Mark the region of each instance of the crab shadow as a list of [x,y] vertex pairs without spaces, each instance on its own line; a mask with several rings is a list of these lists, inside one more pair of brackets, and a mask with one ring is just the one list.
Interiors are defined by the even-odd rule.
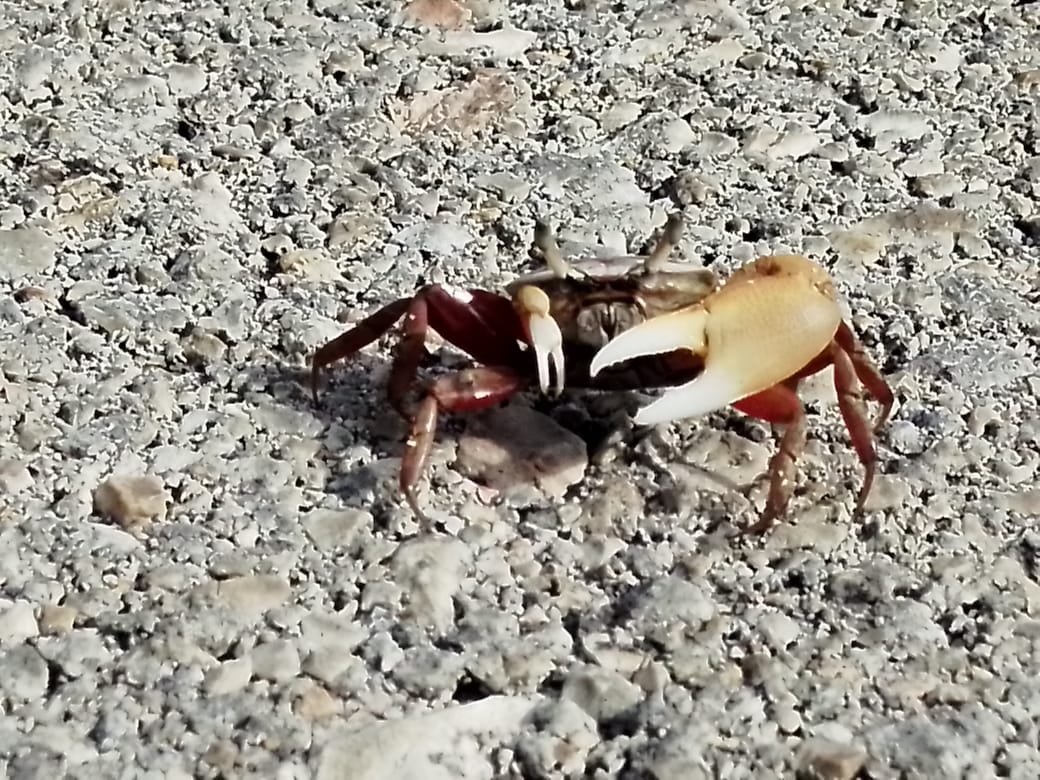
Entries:
[[[504,463],[520,463],[537,458],[527,437],[511,435],[507,427],[487,423],[487,419],[512,404],[526,406],[582,440],[588,461],[582,478],[566,490],[559,500],[580,500],[588,479],[607,482],[635,464],[654,472],[657,492],[665,492],[676,483],[671,467],[676,464],[693,471],[725,491],[743,492],[747,489],[724,474],[686,459],[657,427],[635,427],[630,417],[644,400],[637,391],[603,391],[569,388],[558,398],[546,398],[534,386],[489,409],[475,412],[441,412],[434,441],[467,433],[487,440],[502,451]],[[249,385],[295,413],[320,421],[323,452],[315,457],[326,459],[344,442],[344,430],[356,442],[387,458],[402,457],[410,427],[387,402],[385,383],[391,361],[378,355],[365,355],[327,368],[320,377],[317,404],[312,396],[311,368],[282,361],[247,368]],[[396,490],[396,470],[393,490],[386,490],[387,474],[364,463],[339,471],[328,489],[346,498],[362,490],[386,495],[376,500],[381,510],[389,511],[405,506]],[[494,502],[535,509],[550,506],[554,500],[540,490],[515,492],[506,488]],[[436,375],[455,370],[471,364],[434,352],[420,366],[420,382]],[[420,501],[436,500],[429,482],[433,470],[428,467],[420,480]],[[667,502],[660,508],[670,514],[681,512],[681,507],[669,507]],[[705,530],[710,533],[717,523],[712,519]],[[518,505],[512,497],[524,496]]]

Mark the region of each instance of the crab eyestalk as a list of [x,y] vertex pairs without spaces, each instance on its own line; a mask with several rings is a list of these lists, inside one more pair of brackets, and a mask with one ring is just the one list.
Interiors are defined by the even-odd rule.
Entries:
[[565,381],[565,369],[562,332],[551,314],[551,301],[547,294],[538,287],[527,285],[519,289],[516,294],[516,307],[520,315],[528,339],[535,352],[540,391],[548,393],[551,367],[555,378],[553,394],[557,396],[562,393]]
[[562,279],[568,276],[570,269],[548,225],[540,220],[535,223],[534,238],[535,245],[542,253],[545,261],[553,276]]
[[671,254],[679,244],[683,229],[683,219],[681,213],[676,212],[670,215],[664,227],[662,234],[654,248],[644,261],[644,272],[648,274],[662,270]]

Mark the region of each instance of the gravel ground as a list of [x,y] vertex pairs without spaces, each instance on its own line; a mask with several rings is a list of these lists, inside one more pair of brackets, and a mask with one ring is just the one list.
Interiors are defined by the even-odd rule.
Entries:
[[[1040,233],[1040,3],[1018,2],[600,2],[273,0],[267,3],[41,2],[0,4],[0,775],[11,778],[765,778],[1040,777],[1040,532],[1038,369]],[[772,432],[732,411],[664,427],[588,466],[584,439],[600,420],[647,397],[570,393],[556,406],[526,394],[495,414],[445,419],[420,498],[437,525],[422,530],[394,490],[405,429],[384,403],[389,337],[331,372],[320,408],[311,403],[304,370],[313,349],[382,304],[432,280],[496,289],[537,264],[528,251],[536,216],[555,225],[567,251],[640,252],[676,207],[688,220],[680,256],[725,274],[761,253],[802,251],[831,269],[858,332],[898,393],[896,413],[880,439],[882,471],[861,524],[849,516],[861,475],[825,374],[806,386],[811,432],[788,522],[763,539],[732,536],[761,506],[761,485],[745,492],[773,451]],[[500,431],[519,426],[545,442],[504,463]],[[499,492],[469,477],[497,472],[538,478]],[[434,363],[459,366],[461,357],[444,349]]]

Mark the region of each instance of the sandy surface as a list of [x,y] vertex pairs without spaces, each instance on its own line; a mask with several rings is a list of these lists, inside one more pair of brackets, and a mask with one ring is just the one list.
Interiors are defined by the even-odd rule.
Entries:
[[[694,778],[793,777],[801,769],[831,778],[1040,777],[1040,681],[1038,277],[1040,261],[1040,7],[1037,3],[649,2],[448,0],[233,3],[0,3],[0,775],[12,778]],[[825,374],[806,386],[810,433],[788,522],[764,539],[732,538],[762,505],[762,487],[744,492],[773,453],[772,432],[732,411],[665,427],[587,468],[579,433],[647,397],[570,394],[555,407],[525,393],[500,417],[445,420],[420,497],[437,526],[423,533],[394,490],[405,431],[383,400],[390,338],[331,372],[320,409],[310,402],[304,371],[312,350],[379,306],[432,280],[497,289],[536,264],[527,253],[536,216],[555,226],[568,254],[639,252],[677,207],[689,224],[677,257],[725,275],[761,253],[802,251],[831,270],[853,325],[897,392],[897,410],[880,439],[881,472],[862,524],[849,521],[861,475]],[[498,468],[494,431],[513,414],[556,433],[524,457],[548,472],[542,486],[495,494],[466,475]],[[465,364],[448,350],[433,365]]]

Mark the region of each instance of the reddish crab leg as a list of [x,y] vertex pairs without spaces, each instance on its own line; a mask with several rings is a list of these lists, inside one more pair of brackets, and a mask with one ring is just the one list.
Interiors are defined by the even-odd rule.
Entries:
[[769,462],[770,486],[765,508],[759,520],[746,528],[747,533],[761,533],[769,529],[784,513],[794,487],[795,464],[806,443],[806,422],[803,405],[797,394],[798,379],[793,379],[734,403],[734,408],[748,415],[773,424],[785,426],[777,451]]
[[515,395],[524,385],[520,375],[510,368],[489,366],[466,369],[441,377],[431,383],[413,418],[400,472],[400,488],[413,512],[422,520],[426,520],[415,496],[415,485],[422,476],[434,439],[439,411],[452,412],[476,411],[497,405]]
[[841,322],[834,340],[849,357],[856,376],[875,400],[881,405],[881,410],[871,432],[876,433],[886,424],[894,402],[894,393],[853,332],[846,323]]
[[[784,513],[794,487],[795,462],[804,448],[806,437],[806,423],[803,406],[797,395],[797,386],[801,378],[817,373],[829,364],[834,365],[834,384],[840,411],[856,453],[866,472],[852,516],[859,516],[874,481],[877,457],[874,442],[874,434],[885,422],[894,400],[892,393],[848,327],[842,322],[834,340],[826,350],[793,377],[782,384],[734,403],[734,408],[748,415],[773,424],[785,426],[778,450],[769,463],[770,487],[765,510],[759,520],[747,528],[747,532],[758,533],[769,530]],[[868,391],[883,407],[876,426],[871,427],[861,393],[861,377]]]
[[322,370],[330,364],[353,354],[377,339],[392,327],[395,322],[406,312],[412,299],[405,298],[394,301],[368,317],[352,329],[325,344],[316,351],[312,359],[312,367],[311,384],[314,403],[318,405],[318,387]]

